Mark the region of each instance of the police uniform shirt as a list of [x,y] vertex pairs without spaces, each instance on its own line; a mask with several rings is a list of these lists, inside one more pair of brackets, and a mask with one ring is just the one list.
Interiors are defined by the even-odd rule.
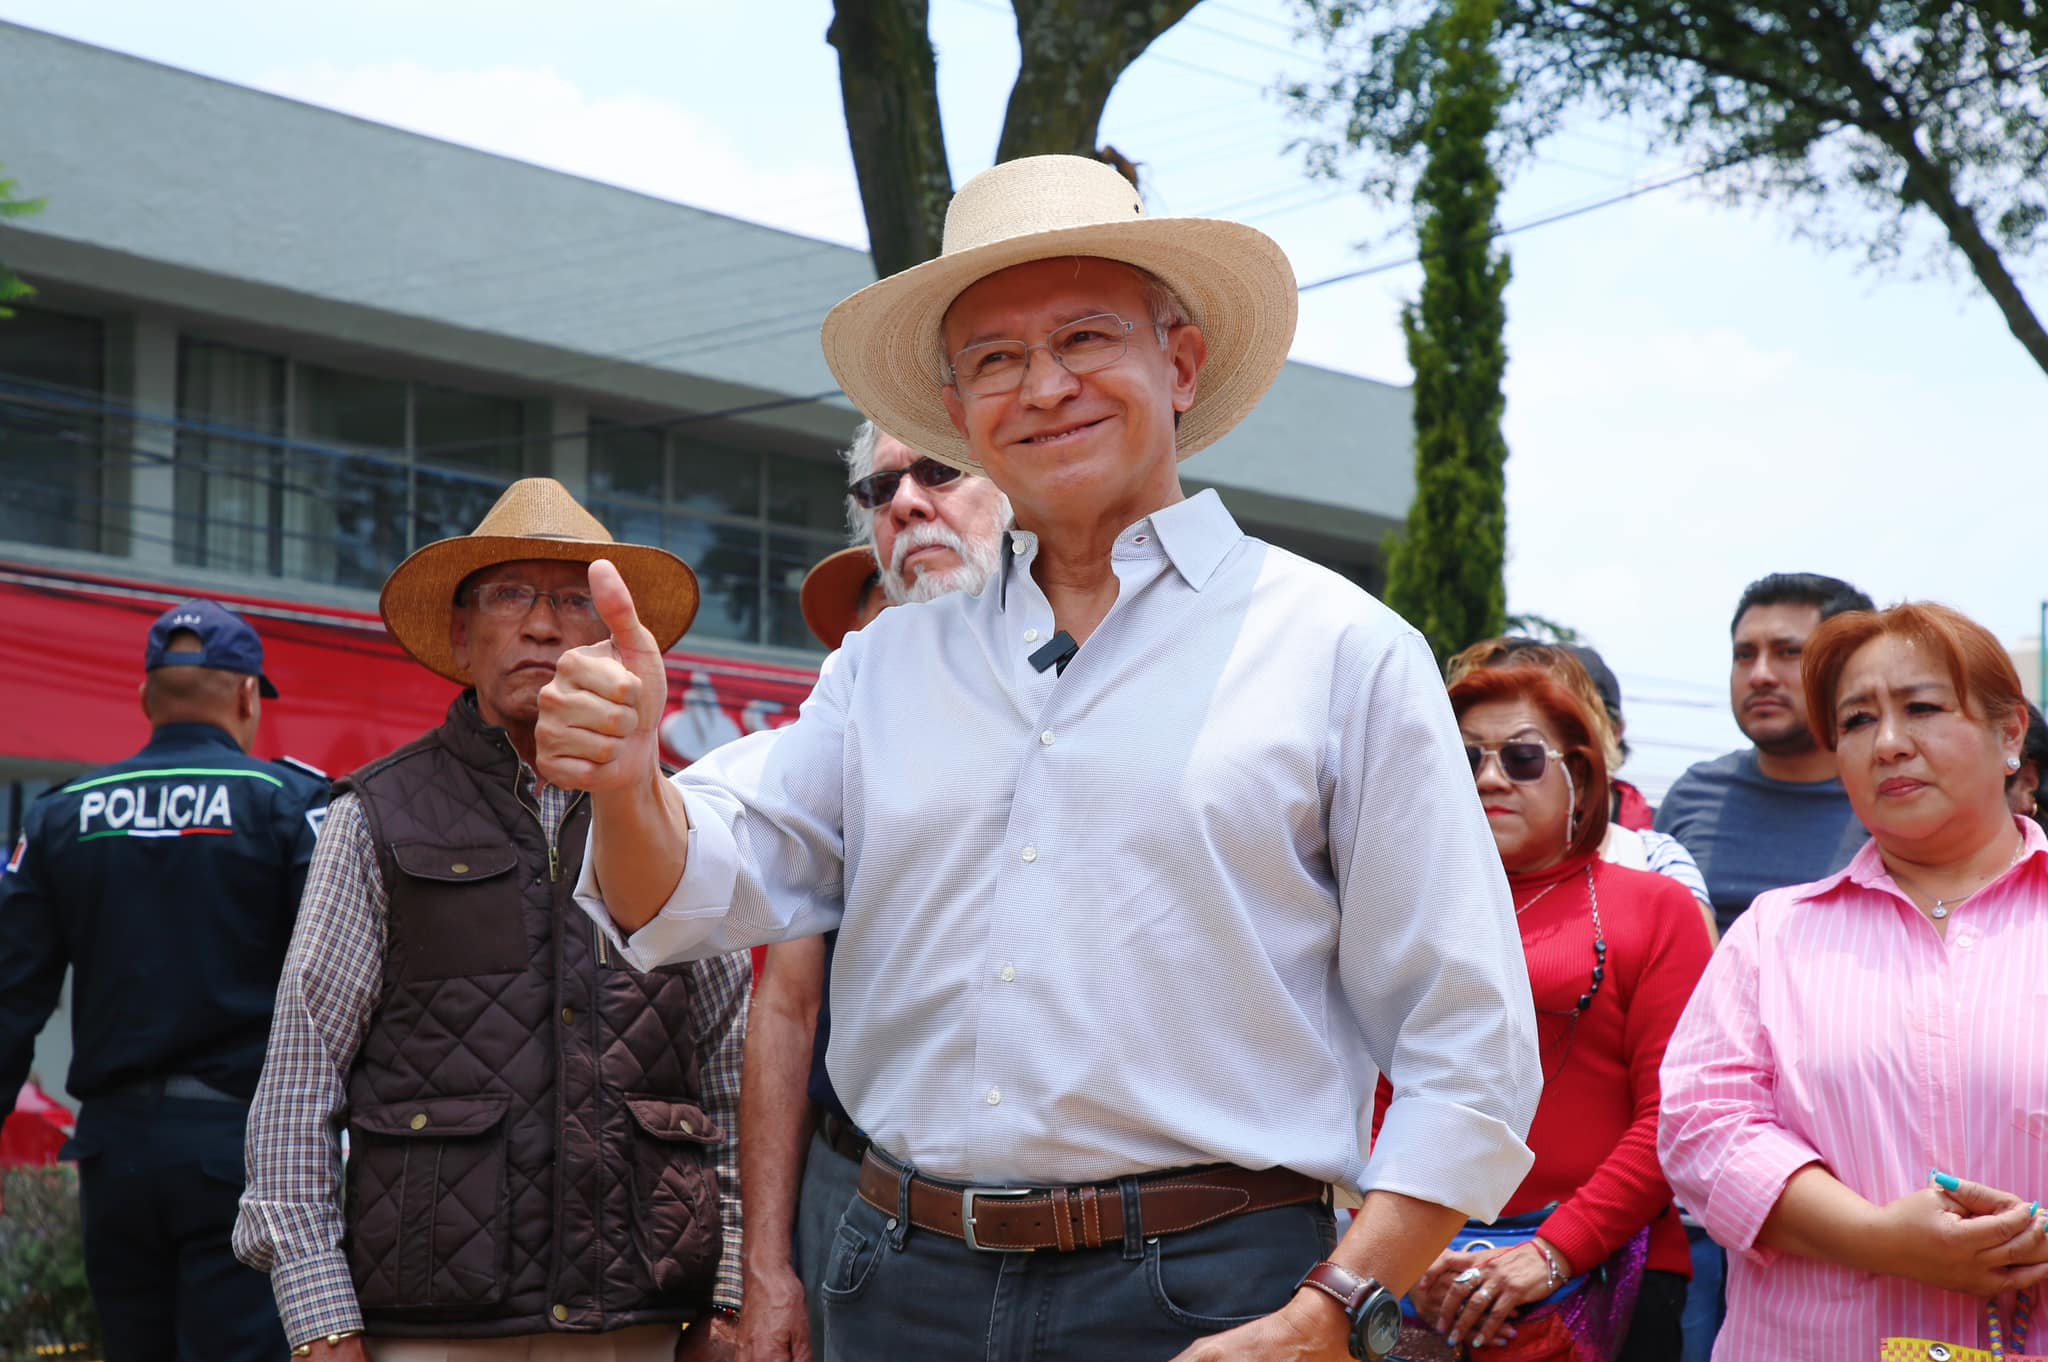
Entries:
[[34,1038],[56,1006],[67,964],[75,971],[72,1007],[74,1059],[66,1087],[83,1102],[152,1078],[186,1075],[245,1100],[253,1095],[264,1057],[275,992],[327,796],[327,784],[307,768],[248,757],[226,731],[209,724],[168,724],[135,757],[68,782],[34,802],[0,885],[0,1116],[10,1110],[31,1065]]

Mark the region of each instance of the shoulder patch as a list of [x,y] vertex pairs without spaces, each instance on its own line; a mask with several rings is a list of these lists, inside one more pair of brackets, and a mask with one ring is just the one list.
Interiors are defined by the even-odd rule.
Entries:
[[309,809],[305,814],[305,818],[317,841],[322,829],[328,810],[328,806],[324,804],[317,808]]
[[4,873],[11,874],[18,870],[25,855],[27,844],[26,832],[20,835],[15,847],[5,865]]
[[327,772],[310,763],[289,755],[285,755],[277,758],[278,763],[296,770],[324,782],[330,781],[331,777]]

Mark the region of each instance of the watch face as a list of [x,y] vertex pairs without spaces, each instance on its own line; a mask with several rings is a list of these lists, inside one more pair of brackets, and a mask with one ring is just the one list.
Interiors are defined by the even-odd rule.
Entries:
[[1387,1358],[1399,1341],[1402,1325],[1402,1316],[1398,1302],[1385,1288],[1376,1286],[1359,1309],[1354,1328],[1354,1340],[1364,1346],[1356,1355],[1374,1362]]

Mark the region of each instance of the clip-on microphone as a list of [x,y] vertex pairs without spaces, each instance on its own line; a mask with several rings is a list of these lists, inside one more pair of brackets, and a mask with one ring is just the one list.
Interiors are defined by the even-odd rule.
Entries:
[[1056,675],[1062,675],[1066,665],[1078,651],[1079,645],[1068,632],[1062,630],[1055,633],[1045,645],[1029,655],[1028,661],[1040,673],[1050,667],[1056,668]]

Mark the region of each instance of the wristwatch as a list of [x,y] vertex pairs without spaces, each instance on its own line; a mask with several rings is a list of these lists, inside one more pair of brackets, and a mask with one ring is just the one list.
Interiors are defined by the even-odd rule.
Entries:
[[1334,1262],[1324,1261],[1311,1268],[1297,1285],[1317,1288],[1337,1302],[1350,1320],[1349,1355],[1364,1362],[1385,1362],[1398,1342],[1403,1323],[1398,1299],[1375,1279],[1363,1277]]

